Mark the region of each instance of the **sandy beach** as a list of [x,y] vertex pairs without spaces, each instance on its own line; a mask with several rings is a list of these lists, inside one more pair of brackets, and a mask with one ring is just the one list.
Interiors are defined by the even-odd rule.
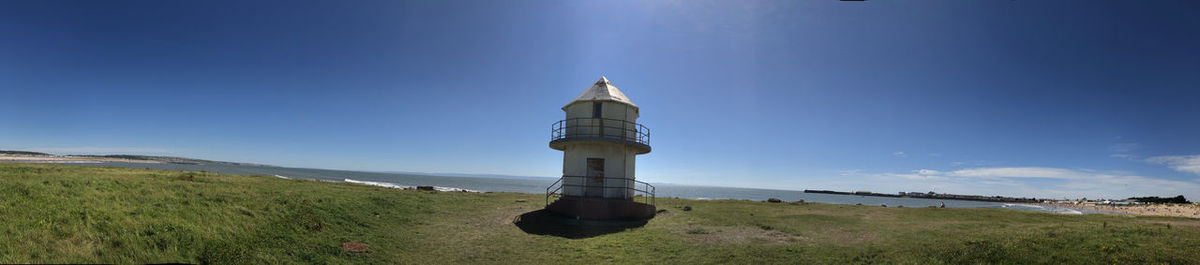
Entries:
[[1166,204],[1144,205],[1083,205],[1052,203],[1045,204],[1056,207],[1092,210],[1096,210],[1120,213],[1128,214],[1152,216],[1172,216],[1179,217],[1200,218],[1200,206],[1193,204]]

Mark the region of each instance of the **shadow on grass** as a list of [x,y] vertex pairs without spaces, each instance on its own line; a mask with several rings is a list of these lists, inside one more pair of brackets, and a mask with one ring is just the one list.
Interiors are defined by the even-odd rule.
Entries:
[[580,239],[621,232],[631,228],[643,227],[649,220],[622,220],[608,221],[586,220],[577,220],[573,217],[569,217],[560,215],[542,209],[525,213],[515,218],[513,223],[523,231],[529,234],[548,235],[562,237],[572,239]]

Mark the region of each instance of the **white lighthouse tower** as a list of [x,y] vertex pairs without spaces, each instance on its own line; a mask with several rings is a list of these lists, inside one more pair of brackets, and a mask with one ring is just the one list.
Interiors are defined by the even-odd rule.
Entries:
[[[547,210],[582,219],[636,219],[652,217],[655,213],[654,200],[654,186],[635,179],[635,156],[650,153],[649,130],[635,121],[639,116],[639,108],[606,78],[602,77],[561,109],[566,112],[565,119],[552,124],[550,147],[563,152],[563,176],[547,189]],[[558,197],[553,203],[549,200]]]

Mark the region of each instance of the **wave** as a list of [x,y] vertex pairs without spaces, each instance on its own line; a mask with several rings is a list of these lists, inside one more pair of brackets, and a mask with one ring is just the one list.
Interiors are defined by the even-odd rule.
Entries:
[[1056,213],[1065,214],[1072,214],[1081,215],[1084,213],[1082,212],[1077,210],[1071,209],[1065,209],[1061,211],[1056,211]]
[[[415,186],[411,186],[401,185],[393,183],[383,182],[365,181],[349,179],[348,178],[343,181],[349,183],[382,187],[390,188],[403,189],[415,189]],[[480,192],[474,190],[452,187],[448,187],[434,186],[434,189],[438,191],[449,192]]]
[[407,186],[399,185],[392,183],[383,182],[363,181],[356,180],[350,179],[344,179],[344,182],[349,183],[364,185],[375,186],[390,188],[404,189],[405,188],[416,188],[412,186]]
[[1011,207],[1021,207],[1039,209],[1045,209],[1045,207],[1036,205],[1022,204],[1007,204],[1007,203],[1002,206],[1006,208]]
[[435,190],[441,191],[458,192],[480,192],[474,190],[459,188],[450,187],[446,187],[434,186]]
[[278,175],[272,175],[278,178],[287,179],[291,179],[293,178],[289,177]]
[[1006,203],[1001,206],[1003,208],[1011,208],[1021,210],[1028,210],[1044,212],[1060,214],[1080,215],[1085,213],[1075,209],[1061,207],[1047,206],[1043,206],[1027,204],[1010,204]]

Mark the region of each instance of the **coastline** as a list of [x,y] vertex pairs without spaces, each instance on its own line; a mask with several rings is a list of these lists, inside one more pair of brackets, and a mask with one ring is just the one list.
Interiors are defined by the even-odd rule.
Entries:
[[1083,205],[1055,203],[1043,203],[1039,205],[1082,210],[1087,210],[1144,216],[1164,216],[1177,217],[1200,218],[1200,206],[1193,204],[1160,204],[1138,205]]
[[1040,201],[1040,199],[1032,198],[1026,198],[999,196],[968,195],[956,194],[936,194],[932,192],[928,193],[912,193],[900,192],[897,194],[869,192],[870,191],[847,192],[827,190],[814,190],[804,189],[803,193],[834,194],[842,195],[863,196],[885,197],[898,198],[916,198],[921,199],[944,200],[978,201],[1000,203],[1034,203]]
[[151,163],[155,164],[164,162],[149,160],[139,160],[120,158],[91,157],[77,156],[51,156],[29,155],[20,155],[0,154],[0,162],[29,163],[93,163],[114,162],[137,163]]

